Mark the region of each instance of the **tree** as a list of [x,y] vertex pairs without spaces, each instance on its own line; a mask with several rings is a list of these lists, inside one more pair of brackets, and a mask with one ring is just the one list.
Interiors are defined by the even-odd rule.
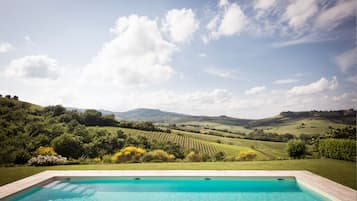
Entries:
[[83,153],[83,149],[81,145],[82,142],[79,139],[79,137],[72,134],[64,134],[52,140],[52,144],[56,152],[61,155],[66,157],[78,159]]
[[294,139],[293,140],[289,140],[287,146],[288,144],[287,152],[288,150],[288,155],[293,158],[300,158],[304,156],[305,154],[306,148],[305,144],[302,140],[298,140]]
[[83,123],[87,126],[94,126],[99,125],[101,117],[102,117],[102,113],[92,109],[88,109],[90,110],[86,110],[83,114],[83,121],[84,121]]
[[54,106],[48,106],[44,108],[44,112],[47,113],[51,113],[52,116],[59,116],[65,113],[66,109],[61,105],[56,105]]

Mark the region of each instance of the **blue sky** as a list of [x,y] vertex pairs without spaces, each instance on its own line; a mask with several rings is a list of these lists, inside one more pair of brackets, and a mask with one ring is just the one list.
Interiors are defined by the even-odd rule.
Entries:
[[287,110],[324,110],[357,108],[356,19],[356,3],[352,0],[249,0],[174,1],[34,1],[2,0],[0,6],[0,94],[19,95],[20,99],[44,105],[59,104],[72,107],[104,109],[115,111],[123,111],[140,107],[155,108],[182,113],[206,115],[226,115],[245,118],[259,118],[272,116]]

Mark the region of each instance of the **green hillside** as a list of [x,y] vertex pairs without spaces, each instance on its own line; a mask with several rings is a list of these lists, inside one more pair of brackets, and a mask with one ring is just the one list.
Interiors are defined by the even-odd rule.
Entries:
[[[161,149],[182,161],[190,152],[195,151],[207,160],[237,160],[242,155],[250,153],[254,155],[250,160],[264,160],[289,159],[286,148],[288,140],[300,137],[307,145],[307,157],[316,157],[311,153],[313,141],[312,135],[319,134],[322,138],[332,128],[345,128],[354,111],[320,112],[282,113],[277,117],[260,120],[241,120],[223,116],[217,117],[201,117],[195,116],[195,120],[174,124],[154,124],[149,122],[116,120],[113,114],[107,112],[103,113],[95,110],[84,110],[80,112],[73,110],[67,110],[61,105],[44,107],[20,101],[16,98],[0,98],[0,147],[0,164],[24,164],[32,157],[37,155],[39,147],[53,147],[55,151],[64,156],[73,159],[85,158],[90,159],[96,158],[110,160],[111,156],[121,149],[127,147],[140,147],[149,152],[155,150]],[[216,154],[224,154],[224,158],[216,159]],[[169,113],[181,118],[186,116],[176,113]],[[212,122],[216,119],[227,122]],[[159,117],[162,112],[158,110],[156,112]],[[139,114],[148,110],[138,110]],[[238,121],[237,125],[233,125],[232,121]],[[247,123],[247,126],[242,126],[243,122]],[[146,113],[145,118],[150,116]]]
[[223,136],[233,134],[248,134],[257,129],[261,129],[265,132],[269,133],[284,134],[292,134],[298,136],[302,134],[317,135],[325,134],[330,128],[342,128],[347,126],[351,126],[355,127],[356,117],[356,111],[352,109],[348,110],[328,111],[315,111],[293,112],[283,112],[274,117],[254,120],[248,119],[242,119],[225,116],[198,116],[175,113],[152,109],[136,109],[127,112],[113,113],[118,118],[123,120],[140,121],[149,121],[157,123],[161,125],[175,124],[179,127],[186,131],[200,132],[206,130],[206,132],[212,131],[213,132],[219,133]]

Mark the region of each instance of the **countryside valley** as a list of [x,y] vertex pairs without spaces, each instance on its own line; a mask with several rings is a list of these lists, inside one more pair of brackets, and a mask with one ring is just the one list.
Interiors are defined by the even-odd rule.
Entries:
[[[229,168],[233,163],[244,168],[260,169],[258,168],[273,169],[309,169],[351,187],[356,184],[356,180],[348,175],[354,174],[355,162],[356,154],[356,111],[352,109],[335,111],[282,112],[274,117],[255,120],[234,118],[226,116],[196,116],[166,112],[150,109],[138,109],[126,112],[112,112],[100,110],[66,108],[60,105],[52,106],[42,106],[21,101],[17,96],[6,95],[0,98],[0,147],[0,163],[4,166],[14,166],[18,168],[24,168],[29,165],[40,168],[31,171],[42,171],[41,167],[63,168],[70,167],[84,168],[90,165],[99,165],[104,168],[112,169],[114,164],[120,164],[114,168],[123,168],[127,165],[141,163],[155,169],[176,169],[175,167],[195,169],[195,166],[188,167],[192,163],[208,165],[207,169],[222,169]],[[327,164],[331,166],[342,166],[347,169],[345,178],[323,170]],[[1,179],[2,185],[15,179],[10,177]],[[25,169],[24,174],[16,177],[22,177],[30,174]]]

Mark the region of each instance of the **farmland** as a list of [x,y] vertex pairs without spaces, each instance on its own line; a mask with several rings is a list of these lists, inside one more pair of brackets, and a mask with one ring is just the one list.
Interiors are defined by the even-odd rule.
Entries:
[[122,128],[110,127],[92,127],[89,129],[93,130],[100,129],[109,131],[114,132],[119,129],[121,130],[126,134],[133,137],[144,136],[150,140],[165,141],[172,141],[189,150],[192,149],[200,151],[207,154],[214,154],[219,151],[225,152],[228,155],[237,155],[240,151],[244,151],[251,150],[257,152],[257,160],[270,160],[280,158],[288,158],[285,149],[287,143],[259,141],[240,139],[234,139],[223,137],[180,131],[175,130],[170,134],[159,132],[155,132],[143,131],[135,129]]

